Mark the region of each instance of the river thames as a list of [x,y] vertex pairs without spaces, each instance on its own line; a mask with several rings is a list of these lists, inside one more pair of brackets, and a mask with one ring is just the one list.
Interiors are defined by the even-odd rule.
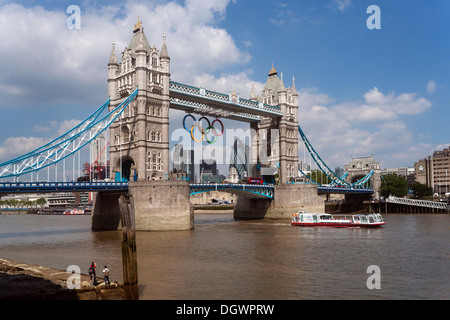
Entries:
[[[137,232],[137,252],[140,299],[189,300],[277,300],[332,299],[450,299],[450,278],[448,274],[450,263],[450,214],[384,214],[386,225],[376,229],[342,228],[310,228],[292,227],[289,220],[234,221],[231,212],[195,211],[195,229],[191,231],[163,232]],[[111,281],[122,282],[121,231],[91,232],[91,216],[75,216],[23,215],[0,215],[0,257],[17,261],[65,270],[71,265],[78,265],[86,275],[91,261],[97,261],[100,271],[106,263],[111,270]],[[378,266],[380,271],[380,289],[368,289],[367,282],[372,273],[368,273],[368,266]]]

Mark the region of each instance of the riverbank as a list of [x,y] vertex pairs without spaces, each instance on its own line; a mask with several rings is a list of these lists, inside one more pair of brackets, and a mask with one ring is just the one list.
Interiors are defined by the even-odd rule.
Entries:
[[116,283],[112,283],[109,287],[104,285],[103,279],[98,278],[97,284],[94,288],[89,286],[89,275],[80,275],[81,284],[80,289],[68,289],[66,283],[70,274],[65,271],[28,264],[6,259],[0,259],[0,300],[125,300],[125,292],[122,286]]

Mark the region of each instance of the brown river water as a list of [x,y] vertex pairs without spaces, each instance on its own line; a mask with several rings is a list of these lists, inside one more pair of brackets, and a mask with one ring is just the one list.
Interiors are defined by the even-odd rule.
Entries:
[[[386,225],[378,229],[343,228],[311,228],[293,227],[288,220],[234,221],[231,212],[195,211],[195,229],[191,231],[165,232],[137,232],[138,272],[141,299],[158,300],[278,300],[329,299],[450,299],[450,214],[384,214]],[[78,265],[87,274],[90,261],[96,261],[101,268],[106,264],[111,269],[111,281],[122,282],[121,241],[121,231],[92,232],[90,228],[91,216],[47,216],[23,215],[0,215],[0,258],[8,259],[65,270],[71,265]],[[369,289],[367,283],[373,272],[367,270],[369,266],[377,266],[379,270],[377,281],[379,288]]]

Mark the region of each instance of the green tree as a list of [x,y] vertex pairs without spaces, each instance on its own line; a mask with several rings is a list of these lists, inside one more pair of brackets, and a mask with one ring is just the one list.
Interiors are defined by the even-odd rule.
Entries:
[[411,188],[413,192],[415,197],[420,198],[421,198],[434,195],[433,194],[433,188],[427,185],[419,183],[420,182],[414,182],[416,183],[412,184]]
[[331,179],[324,173],[321,170],[317,169],[315,170],[311,170],[309,177],[314,181],[320,184],[329,184],[331,183]]
[[36,204],[42,207],[42,206],[46,204],[47,202],[45,198],[40,198],[36,200]]
[[379,189],[379,193],[384,197],[388,197],[389,195],[393,195],[399,197],[405,197],[408,193],[408,184],[405,178],[401,177],[394,173],[390,173],[382,176],[382,181],[381,185]]

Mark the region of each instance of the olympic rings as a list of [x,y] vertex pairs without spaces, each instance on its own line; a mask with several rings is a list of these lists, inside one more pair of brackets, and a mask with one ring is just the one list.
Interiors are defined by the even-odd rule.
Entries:
[[191,117],[194,121],[195,123],[196,121],[196,120],[194,116],[190,114],[188,114],[184,117],[183,121],[183,125],[184,129],[188,131],[189,132],[191,131],[186,128],[186,124],[185,122],[187,117]]
[[[205,135],[205,133],[203,129],[200,125],[200,123],[199,125],[198,123],[193,125],[190,131],[192,140],[196,142],[201,142],[203,139]],[[196,140],[194,137],[194,129],[196,126],[200,128],[201,128],[202,138],[200,140]]]
[[221,125],[222,129],[222,130],[221,134],[217,135],[215,131],[215,128],[214,131],[214,135],[219,136],[223,135],[224,131],[224,126],[222,122],[220,121],[222,120],[216,119],[212,122],[212,127],[214,128],[214,125],[217,120]]
[[[187,114],[183,119],[183,125],[184,129],[190,133],[192,140],[196,142],[201,142],[204,138],[207,143],[211,144],[216,142],[219,136],[222,136],[224,132],[224,125],[220,119],[216,119],[211,123],[209,119],[203,116],[197,121],[195,117],[191,114]],[[193,118],[194,123],[189,131],[186,126],[186,118]],[[201,134],[202,134],[201,139],[197,139],[194,137],[194,133],[196,126]],[[220,135],[214,126],[216,122],[219,122],[222,128]],[[201,125],[201,120],[206,120],[207,124],[206,130],[205,131]],[[209,140],[207,135],[211,130],[214,136],[212,140]]]
[[[211,144],[216,142],[218,138],[217,137],[216,133],[215,132],[215,128],[211,126],[209,126],[206,130],[205,135],[205,139],[207,142],[207,143]],[[207,134],[209,133],[210,129],[212,129],[214,136],[213,135],[214,140],[212,141],[209,140]]]

